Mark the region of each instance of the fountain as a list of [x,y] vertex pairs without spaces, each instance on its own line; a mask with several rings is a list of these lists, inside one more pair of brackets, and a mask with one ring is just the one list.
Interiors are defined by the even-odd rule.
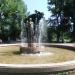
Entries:
[[[57,74],[61,72],[63,73],[65,71],[75,70],[75,51],[74,53],[75,48],[73,45],[69,46],[71,45],[61,44],[45,44],[47,45],[43,44],[46,46],[43,46],[42,42],[45,42],[44,37],[46,40],[47,36],[45,35],[46,33],[47,25],[45,19],[46,18],[42,18],[38,24],[37,21],[37,17],[36,20],[35,18],[36,22],[35,24],[32,20],[32,18],[31,18],[25,22],[24,22],[22,18],[21,25],[21,45],[17,44],[12,44],[7,45],[7,44],[0,47],[0,75],[57,75],[54,73],[58,73]],[[54,47],[59,47],[57,48]],[[63,48],[65,49],[62,49]]]
[[[27,54],[34,53],[39,53],[44,50],[44,46],[42,46],[42,43],[41,45],[43,36],[44,34],[45,36],[44,32],[45,34],[46,30],[44,30],[45,23],[43,22],[45,22],[45,18],[42,18],[39,23],[38,25],[36,22],[36,26],[32,21],[32,18],[30,18],[28,22],[28,19],[26,23],[24,23],[22,19],[21,24],[21,30],[22,28],[21,35],[21,45],[20,52],[23,54],[29,53]],[[37,19],[36,17],[36,21],[37,23]],[[43,50],[42,51],[42,49],[43,49]]]

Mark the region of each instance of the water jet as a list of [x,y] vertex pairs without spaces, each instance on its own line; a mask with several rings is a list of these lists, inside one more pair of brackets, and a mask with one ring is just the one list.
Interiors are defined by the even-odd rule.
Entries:
[[[21,32],[21,41],[22,39],[21,44],[20,52],[24,54],[25,53],[29,53],[27,54],[34,53],[32,54],[37,53],[39,53],[44,50],[44,47],[42,47],[42,43],[41,45],[43,36],[42,34],[45,32],[44,27],[45,22],[44,24],[45,20],[43,17],[42,20],[37,24],[38,23],[34,24],[31,17],[28,22],[28,19],[26,23],[24,23],[22,19],[21,23],[21,27],[22,31]],[[37,23],[37,19],[36,17],[36,21]]]

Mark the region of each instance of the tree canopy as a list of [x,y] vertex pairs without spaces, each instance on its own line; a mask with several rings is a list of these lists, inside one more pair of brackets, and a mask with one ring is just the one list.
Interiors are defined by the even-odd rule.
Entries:
[[27,11],[27,7],[22,0],[0,0],[0,38],[4,41],[11,39],[12,40],[16,40],[16,38],[18,38],[20,34],[21,29],[20,26],[21,22],[20,24],[21,20],[21,19],[25,19],[28,13]]
[[48,0],[48,9],[52,14],[50,18],[49,19],[49,23],[51,28],[53,28],[53,26],[56,32],[52,32],[56,34],[57,42],[61,42],[60,41],[61,38],[62,42],[64,42],[64,38],[67,37],[69,38],[66,38],[71,40],[68,42],[74,42],[75,40],[75,35],[74,37],[75,33],[75,14],[74,16],[75,12],[75,3],[74,5],[75,1],[73,0]]
[[37,23],[39,23],[40,19],[43,18],[44,14],[45,13],[35,10],[35,13],[30,15],[26,18],[25,17],[25,22],[31,18],[33,19],[31,20],[35,23],[36,23],[36,19],[37,19]]

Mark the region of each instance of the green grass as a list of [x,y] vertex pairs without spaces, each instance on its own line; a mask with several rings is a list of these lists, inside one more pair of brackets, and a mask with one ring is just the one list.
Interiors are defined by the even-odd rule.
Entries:
[[16,53],[19,52],[20,48],[19,46],[9,46],[7,47],[0,47],[0,63],[13,64],[42,64],[46,63],[44,64],[49,63],[55,63],[67,61],[74,60],[75,58],[75,52],[70,50],[57,48],[47,47],[46,46],[45,50],[53,53],[55,54],[48,56],[50,55],[46,56],[40,56],[32,55],[34,56],[28,55],[21,55]]

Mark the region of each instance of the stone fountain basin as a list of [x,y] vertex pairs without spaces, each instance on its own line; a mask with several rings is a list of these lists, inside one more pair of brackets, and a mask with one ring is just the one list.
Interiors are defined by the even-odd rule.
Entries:
[[36,65],[28,64],[29,65],[21,64],[16,64],[18,65],[14,64],[0,64],[0,72],[3,73],[1,72],[10,73],[42,73],[47,72],[45,73],[49,72],[53,72],[62,71],[75,69],[75,61],[74,60],[72,61],[64,62],[60,63],[56,63],[46,64],[34,64]]
[[[72,70],[72,69],[75,69],[75,60],[72,60],[72,61],[62,62],[62,63],[50,63],[50,64],[0,64],[0,73],[44,73],[45,72],[47,73],[48,72],[49,73],[49,72],[66,71],[66,70]],[[70,49],[74,50],[75,48],[73,45],[71,46],[70,45],[63,45],[62,43],[60,46],[59,44],[52,44],[52,45],[50,45],[50,46],[54,46],[54,47],[62,47],[62,48],[68,48],[69,47]],[[1,45],[1,46],[8,46],[8,45]],[[11,44],[11,45],[14,45],[14,44]],[[17,45],[16,43],[15,45]],[[49,45],[48,45],[49,46]]]

